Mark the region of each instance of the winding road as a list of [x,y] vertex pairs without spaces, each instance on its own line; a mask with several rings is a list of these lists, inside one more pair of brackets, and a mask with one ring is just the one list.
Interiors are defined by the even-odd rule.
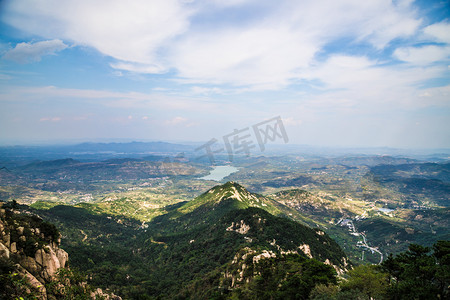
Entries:
[[[357,232],[352,219],[347,219],[350,224],[349,229],[350,227],[351,234],[355,236],[362,236],[363,241],[358,241],[356,246],[362,248],[364,248],[371,251],[372,253],[376,252],[376,253],[380,254],[380,261],[378,264],[382,263],[384,258],[382,252],[377,249],[379,248],[369,246],[365,233],[361,232]],[[342,217],[336,224],[336,225],[340,224],[343,220]]]

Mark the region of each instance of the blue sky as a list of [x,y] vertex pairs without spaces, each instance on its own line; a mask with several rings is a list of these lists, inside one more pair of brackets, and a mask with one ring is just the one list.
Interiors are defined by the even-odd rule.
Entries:
[[158,1],[80,0],[7,0],[0,3],[0,144],[64,141],[130,140],[205,141],[215,138],[219,139],[235,129],[241,129],[280,115],[291,143],[330,146],[384,146],[406,148],[450,148],[450,1],[325,0],[309,1],[211,0],[207,1],[171,0]]

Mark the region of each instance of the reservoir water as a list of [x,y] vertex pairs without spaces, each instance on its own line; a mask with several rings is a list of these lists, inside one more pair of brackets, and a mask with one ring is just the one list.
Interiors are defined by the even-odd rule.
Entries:
[[385,213],[389,213],[395,211],[393,209],[383,208],[378,208],[378,210]]
[[216,166],[209,172],[211,173],[198,179],[205,180],[207,180],[220,181],[231,174],[237,172],[239,169],[232,166]]

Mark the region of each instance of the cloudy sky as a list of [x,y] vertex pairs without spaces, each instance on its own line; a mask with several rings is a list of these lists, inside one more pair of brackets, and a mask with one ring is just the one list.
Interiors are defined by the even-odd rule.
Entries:
[[446,0],[365,0],[270,1],[258,0],[132,0],[7,0],[0,3],[0,144],[55,141],[136,140],[203,141],[221,137],[237,129],[242,129],[273,117],[281,116],[291,143],[300,144],[338,146],[385,146],[407,148],[450,147],[450,2]]

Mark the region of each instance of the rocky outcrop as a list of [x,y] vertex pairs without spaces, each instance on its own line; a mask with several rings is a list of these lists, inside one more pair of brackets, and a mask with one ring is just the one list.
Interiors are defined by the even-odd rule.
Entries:
[[41,299],[47,299],[47,291],[44,284],[43,284],[32,275],[29,271],[19,264],[16,265],[16,266],[19,273],[23,275],[30,285],[32,289],[36,290],[37,296]]
[[241,220],[239,224],[239,222],[232,222],[232,223],[227,229],[226,227],[226,231],[234,231],[241,234],[247,234],[250,229],[250,226],[244,223],[244,220]]
[[[19,274],[26,282],[25,292],[32,293],[39,299],[56,299],[55,294],[47,289],[45,285],[61,285],[58,281],[58,274],[61,269],[68,270],[68,253],[59,247],[61,236],[55,226],[44,221],[38,217],[25,210],[5,209],[2,202],[0,205],[0,258],[6,259],[10,263],[15,265],[15,273]],[[86,293],[93,299],[121,299],[120,297],[104,293],[101,289]],[[85,288],[87,286],[85,282],[80,284]]]
[[3,257],[10,258],[10,251],[4,244],[0,242],[0,257]]
[[[64,250],[57,248],[55,249],[49,246],[44,246],[44,248],[37,250],[35,254],[35,261],[38,267],[41,271],[42,278],[46,281],[51,281],[54,277],[56,273],[59,268],[64,268],[67,261],[64,258],[69,256]],[[66,255],[60,255],[61,261],[56,253],[56,252],[61,253],[62,251]]]
[[307,255],[309,258],[313,258],[309,245],[305,244],[302,245],[298,247],[305,255]]
[[67,267],[68,257],[68,253],[58,247],[60,237],[55,228],[44,222],[36,216],[31,215],[15,210],[8,210],[3,208],[3,203],[2,208],[0,208],[0,257],[8,259],[15,263],[16,269],[19,274],[27,280],[29,287],[36,292],[40,299],[47,299],[47,293],[44,285],[55,280],[58,269]]

